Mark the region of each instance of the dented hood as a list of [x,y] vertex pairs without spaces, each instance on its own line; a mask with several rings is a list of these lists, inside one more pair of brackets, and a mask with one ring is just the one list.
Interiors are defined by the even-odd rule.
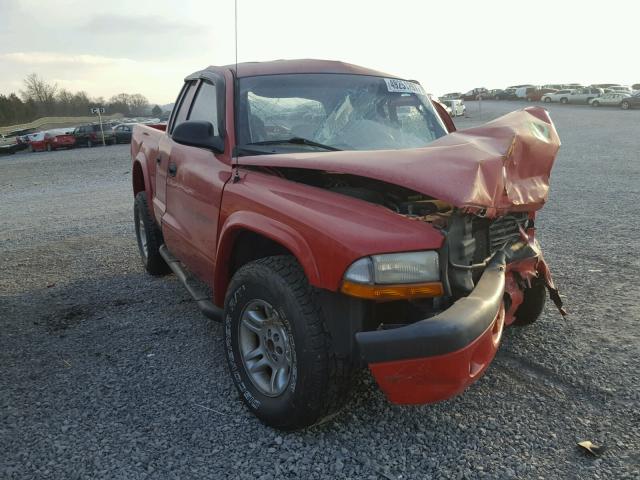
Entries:
[[540,107],[529,107],[508,114],[481,126],[451,133],[442,137],[422,148],[396,150],[319,152],[288,154],[278,154],[243,157],[239,164],[269,167],[283,167],[319,170],[362,176],[402,186],[470,211],[486,211],[487,216],[494,216],[509,210],[537,210],[545,203],[548,194],[550,173],[561,142],[546,110]]

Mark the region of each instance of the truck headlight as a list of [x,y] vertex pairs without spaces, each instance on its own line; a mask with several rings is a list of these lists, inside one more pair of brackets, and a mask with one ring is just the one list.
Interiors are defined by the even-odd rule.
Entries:
[[438,255],[435,251],[413,252],[375,255],[357,260],[346,271],[341,289],[343,293],[357,297],[384,300],[439,296],[443,294],[443,289],[440,281],[440,273]]

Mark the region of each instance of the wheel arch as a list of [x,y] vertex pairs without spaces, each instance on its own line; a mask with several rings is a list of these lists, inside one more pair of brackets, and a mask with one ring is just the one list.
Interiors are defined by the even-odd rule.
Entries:
[[299,233],[283,223],[254,212],[236,212],[229,217],[220,230],[216,258],[213,289],[214,293],[214,303],[219,306],[223,305],[227,289],[234,272],[248,262],[269,256],[287,254],[293,256],[302,267],[309,283],[315,286],[322,287],[320,275],[315,258],[308,243]]
[[134,198],[139,192],[144,191],[146,192],[148,205],[152,205],[153,194],[146,165],[146,159],[143,154],[139,154],[133,162],[132,173],[132,185]]

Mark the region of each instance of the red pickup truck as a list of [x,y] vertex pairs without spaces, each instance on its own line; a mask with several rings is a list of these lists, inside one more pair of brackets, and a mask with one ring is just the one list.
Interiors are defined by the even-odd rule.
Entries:
[[535,236],[535,214],[546,202],[550,173],[560,142],[547,111],[536,106],[513,112],[482,126],[458,132],[441,104],[430,100],[419,83],[346,63],[315,60],[292,60],[210,67],[187,76],[166,129],[135,125],[131,144],[135,227],[141,257],[148,272],[155,276],[174,271],[206,315],[224,322],[224,347],[232,379],[246,405],[266,424],[286,430],[312,425],[334,412],[345,397],[353,371],[366,365],[391,403],[416,404],[441,401],[459,393],[480,377],[495,355],[504,326],[530,324],[541,314],[547,291],[563,314],[561,301]]

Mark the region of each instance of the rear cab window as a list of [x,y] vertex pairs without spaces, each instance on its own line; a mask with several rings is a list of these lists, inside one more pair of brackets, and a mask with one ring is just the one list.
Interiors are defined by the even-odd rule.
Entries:
[[175,105],[173,118],[171,119],[170,130],[171,134],[177,125],[187,120],[188,113],[195,93],[196,85],[196,81],[189,81],[191,82],[186,82],[180,95],[179,100]]

